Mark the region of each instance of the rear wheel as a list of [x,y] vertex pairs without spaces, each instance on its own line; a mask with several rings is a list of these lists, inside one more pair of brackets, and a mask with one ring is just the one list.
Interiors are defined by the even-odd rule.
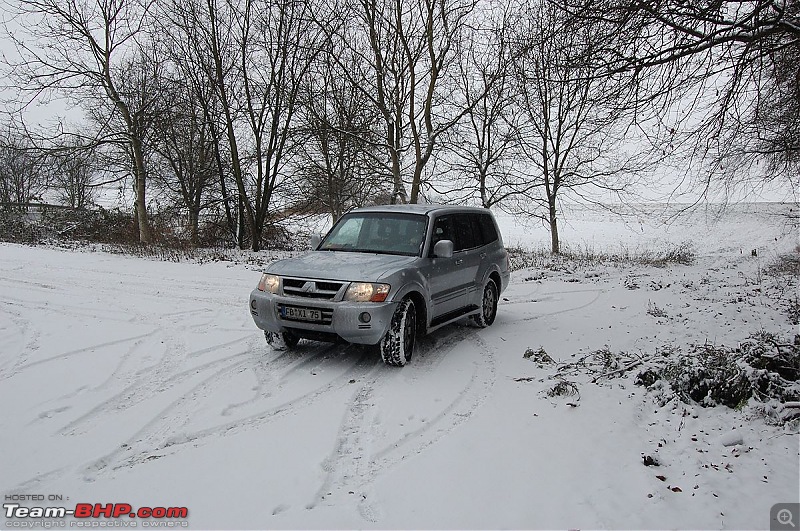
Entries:
[[398,306],[393,315],[390,327],[378,345],[382,359],[387,365],[398,366],[403,366],[411,360],[415,344],[417,323],[415,305],[411,299],[405,299]]
[[266,342],[275,350],[285,350],[294,348],[299,342],[299,337],[288,331],[280,332],[282,333],[275,333],[268,331],[264,331]]
[[498,297],[498,289],[494,279],[489,279],[485,285],[482,300],[480,313],[472,316],[473,320],[479,327],[483,328],[491,325],[494,321],[497,313]]

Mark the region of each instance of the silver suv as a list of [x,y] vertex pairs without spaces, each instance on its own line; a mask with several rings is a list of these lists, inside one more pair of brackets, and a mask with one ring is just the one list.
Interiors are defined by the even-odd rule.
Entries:
[[250,298],[249,304],[254,321],[274,348],[292,348],[303,338],[326,341],[345,340],[352,343],[376,345],[384,362],[390,365],[403,366],[411,359],[417,334],[424,334],[468,316],[480,327],[491,325],[495,319],[499,294],[507,287],[510,278],[508,256],[493,216],[488,209],[435,205],[391,205],[356,209],[341,217],[322,240],[319,235],[312,237],[312,251],[299,257],[277,261],[268,267]]

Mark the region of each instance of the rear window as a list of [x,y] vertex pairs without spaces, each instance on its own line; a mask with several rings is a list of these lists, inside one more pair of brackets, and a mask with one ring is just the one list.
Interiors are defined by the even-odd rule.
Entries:
[[491,214],[480,214],[478,217],[479,227],[483,245],[492,243],[498,240],[498,234],[493,220]]

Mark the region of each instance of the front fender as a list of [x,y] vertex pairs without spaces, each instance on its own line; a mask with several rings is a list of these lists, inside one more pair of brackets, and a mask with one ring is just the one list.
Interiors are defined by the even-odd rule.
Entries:
[[414,292],[419,293],[425,304],[425,327],[429,327],[431,315],[433,310],[430,298],[430,294],[428,284],[424,277],[418,274],[413,275],[418,278],[405,282],[394,294],[391,299],[397,303],[407,297],[410,293]]

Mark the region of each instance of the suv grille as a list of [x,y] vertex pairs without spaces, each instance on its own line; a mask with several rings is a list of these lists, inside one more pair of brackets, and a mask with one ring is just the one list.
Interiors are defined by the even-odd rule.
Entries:
[[321,300],[333,300],[339,291],[345,283],[332,281],[322,281],[306,279],[283,278],[283,294],[287,296],[309,298]]

